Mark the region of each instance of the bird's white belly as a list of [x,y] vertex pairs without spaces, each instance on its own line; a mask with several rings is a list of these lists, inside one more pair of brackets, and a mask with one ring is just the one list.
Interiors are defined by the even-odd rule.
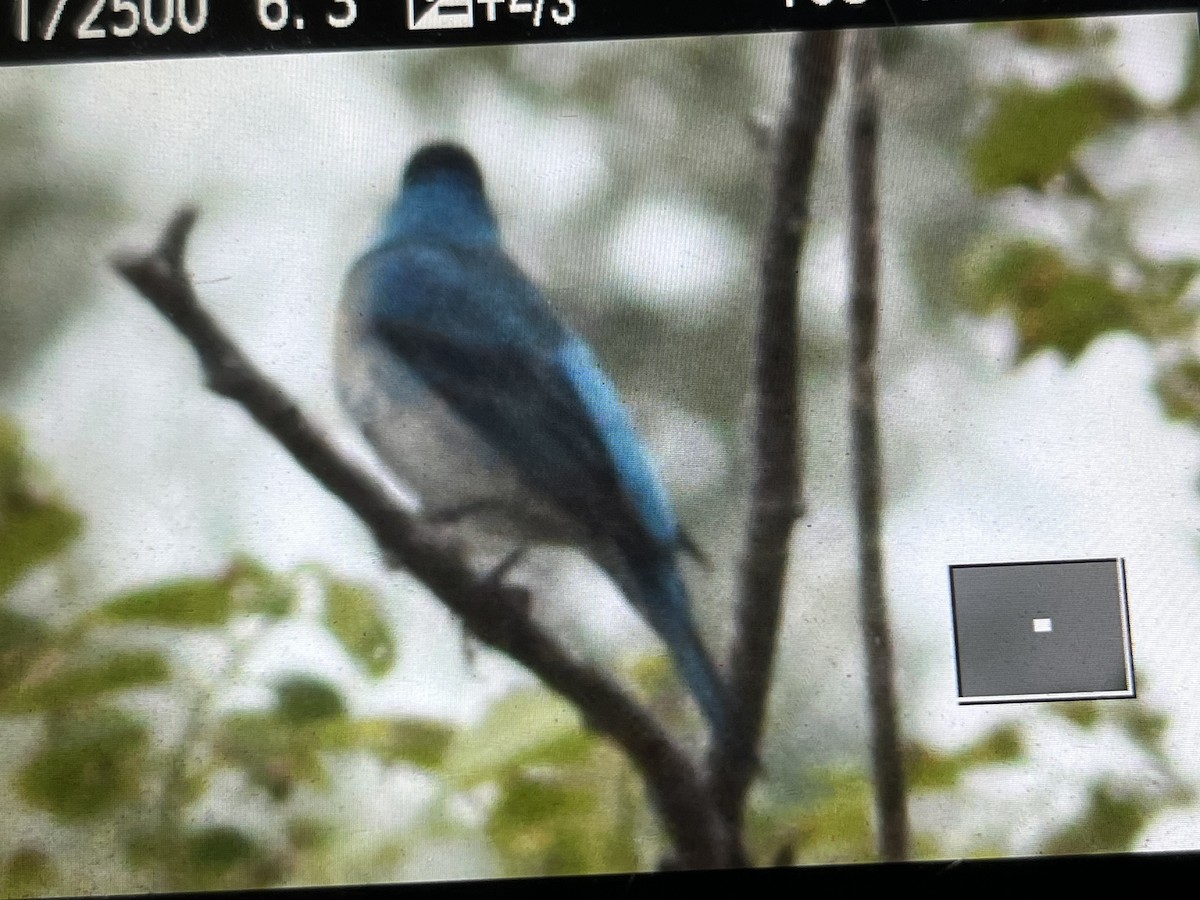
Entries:
[[464,530],[495,536],[543,542],[574,543],[574,536],[567,520],[547,500],[528,486],[511,463],[486,443],[443,400],[378,344],[369,339],[338,350],[338,377],[343,403],[379,456],[402,483],[420,496],[425,513],[433,516],[458,514]]

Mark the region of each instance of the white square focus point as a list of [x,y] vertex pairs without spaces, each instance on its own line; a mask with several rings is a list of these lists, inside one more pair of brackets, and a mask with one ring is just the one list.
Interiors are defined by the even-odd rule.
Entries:
[[1053,631],[1052,618],[1033,618],[1033,631],[1037,633],[1048,633]]

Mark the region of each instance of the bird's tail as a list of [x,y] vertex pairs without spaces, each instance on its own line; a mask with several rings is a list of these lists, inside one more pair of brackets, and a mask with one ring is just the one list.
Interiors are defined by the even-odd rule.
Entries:
[[641,589],[640,606],[648,622],[666,643],[678,672],[717,736],[724,733],[729,721],[729,699],[725,683],[704,645],[694,624],[688,593],[675,560],[668,555],[638,567],[637,580]]

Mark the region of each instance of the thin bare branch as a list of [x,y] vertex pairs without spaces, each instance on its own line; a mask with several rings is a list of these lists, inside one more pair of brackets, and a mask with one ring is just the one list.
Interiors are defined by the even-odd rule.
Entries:
[[153,252],[117,259],[115,267],[176,329],[197,352],[209,389],[241,405],[268,434],[284,446],[300,465],[355,513],[387,556],[423,582],[479,640],[519,662],[578,708],[589,726],[619,744],[640,772],[682,866],[701,868],[728,864],[728,839],[697,766],[645,708],[636,702],[612,678],[580,661],[531,618],[524,590],[475,576],[463,550],[396,503],[386,485],[341,454],[324,434],[279,387],[260,372],[199,302],[184,264],[187,240],[198,214],[187,208],[176,215]]
[[801,316],[798,304],[799,265],[807,232],[810,188],[823,125],[835,83],[841,37],[836,31],[800,33],[791,47],[791,85],[776,144],[769,211],[760,264],[760,298],[756,337],[754,446],[756,467],[729,668],[729,684],[735,707],[730,732],[714,743],[710,759],[710,775],[719,809],[732,834],[740,834],[745,798],[756,771],[781,614],[790,535],[803,507],[803,489]]
[[876,372],[879,305],[880,221],[877,186],[879,133],[878,40],[876,32],[865,29],[855,34],[852,46],[852,105],[848,154],[851,186],[852,293],[850,307],[851,403],[853,474],[857,522],[860,618],[867,669],[869,715],[871,726],[871,751],[880,855],[890,861],[908,857],[909,839],[905,778],[893,674],[893,646],[886,609],[881,536],[882,474]]

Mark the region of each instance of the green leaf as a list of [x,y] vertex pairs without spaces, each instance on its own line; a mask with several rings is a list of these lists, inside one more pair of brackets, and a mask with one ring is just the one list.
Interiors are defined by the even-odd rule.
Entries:
[[24,466],[24,448],[19,429],[6,417],[0,415],[0,495],[8,495],[20,482]]
[[211,889],[256,887],[264,886],[272,880],[264,866],[267,854],[255,841],[237,829],[225,826],[215,826],[196,830],[188,834],[183,844],[182,865],[183,884],[192,889]]
[[338,836],[338,830],[332,823],[310,818],[298,817],[288,821],[285,828],[288,843],[297,850],[303,852],[321,851],[329,848],[336,843]]
[[125,651],[113,653],[94,661],[76,662],[61,653],[57,659],[58,666],[50,665],[33,680],[27,678],[11,685],[0,694],[0,711],[9,714],[21,714],[58,709],[112,692],[159,684],[169,679],[170,671],[165,659],[155,651]]
[[1161,712],[1136,703],[1125,703],[1116,713],[1116,719],[1128,736],[1144,750],[1161,757],[1164,753],[1162,742],[1170,722],[1168,716]]
[[177,828],[170,824],[150,820],[135,825],[122,838],[126,858],[134,869],[155,870],[166,873],[170,871],[179,857],[180,852],[181,836]]
[[905,766],[909,789],[937,790],[950,788],[957,784],[963,770],[961,759],[956,754],[941,752],[922,744],[914,743],[907,748]]
[[597,870],[596,848],[605,835],[595,829],[599,800],[593,792],[553,774],[540,773],[513,778],[505,787],[489,819],[487,830],[489,837],[511,870],[538,875],[557,875],[589,873]]
[[[1155,305],[1168,306],[1178,304],[1188,290],[1200,270],[1200,260],[1186,257],[1157,261],[1138,260],[1142,283],[1141,291],[1153,298]],[[1193,319],[1187,318],[1189,324]]]
[[4,594],[37,566],[50,560],[67,548],[82,531],[83,519],[74,511],[54,500],[37,496],[17,486],[0,495],[0,595]]
[[11,684],[21,677],[50,644],[50,630],[36,619],[15,612],[0,605],[0,697],[4,694]]
[[648,696],[659,696],[668,692],[675,686],[675,677],[674,668],[667,653],[655,652],[638,654],[623,666],[624,673]]
[[146,771],[145,761],[149,735],[144,726],[120,709],[109,707],[92,709],[82,714],[51,717],[44,744],[21,770],[17,779],[18,791],[27,803],[69,823],[94,819],[137,797]]
[[1019,725],[1007,724],[996,727],[972,744],[959,750],[950,752],[939,751],[918,743],[911,744],[906,753],[906,771],[910,789],[943,790],[956,786],[964,774],[971,770],[991,765],[1019,762],[1025,749]]
[[805,863],[858,862],[875,859],[877,854],[871,821],[872,791],[869,779],[861,772],[848,769],[835,769],[821,773],[826,789],[823,799],[798,816],[794,824],[796,858]]
[[452,725],[434,720],[377,718],[354,720],[339,716],[303,720],[297,723],[277,713],[240,713],[225,720],[218,743],[225,759],[265,774],[269,770],[321,782],[324,770],[315,754],[326,752],[364,751],[389,764],[405,763],[436,771],[441,765],[454,733]]
[[387,763],[406,763],[429,770],[436,770],[441,767],[455,733],[455,728],[447,723],[430,719],[406,718],[402,719],[370,719],[357,722],[357,745]]
[[589,741],[586,754],[564,763],[541,763],[509,769],[497,784],[499,791],[488,818],[487,832],[509,874],[551,875],[639,869],[645,865],[638,826],[646,817],[644,793],[625,756],[594,737]]
[[1088,804],[1079,817],[1045,842],[1042,852],[1049,854],[1076,854],[1098,852],[1116,852],[1130,850],[1138,836],[1158,812],[1158,804],[1148,798],[1135,793],[1121,794],[1105,783],[1091,785]]
[[1189,357],[1163,367],[1158,373],[1155,382],[1155,389],[1167,417],[1176,421],[1200,422],[1200,359]]
[[966,767],[973,767],[1016,762],[1020,760],[1024,751],[1024,743],[1020,726],[1016,724],[1005,724],[994,729],[959,754]]
[[228,584],[235,608],[241,613],[263,615],[273,619],[283,618],[291,613],[296,606],[298,590],[294,579],[290,575],[273,573],[266,567],[249,557],[239,556],[233,561],[224,577]]
[[322,754],[366,749],[374,753],[385,741],[385,726],[378,720],[355,721],[347,717],[344,702],[340,694],[324,681],[306,676],[292,676],[276,685],[277,707],[269,712],[239,712],[225,717],[219,724],[214,741],[215,754],[219,762],[242,770],[254,785],[264,788],[275,801],[286,800],[299,782],[323,789],[331,782]]
[[1095,727],[1101,721],[1101,711],[1097,702],[1087,701],[1076,701],[1055,704],[1051,705],[1051,711],[1082,729],[1089,730]]
[[278,712],[282,720],[290,725],[304,724],[324,719],[343,717],[346,712],[345,704],[340,692],[326,681],[308,675],[294,675],[281,680],[275,687]]
[[162,828],[137,830],[126,839],[126,851],[129,859],[137,868],[158,872],[161,880],[173,891],[222,890],[275,885],[284,876],[278,861],[271,858],[258,842],[241,830],[225,825],[182,830]]
[[360,585],[330,580],[325,584],[325,625],[350,655],[372,676],[380,677],[390,671],[396,660],[396,650],[391,632],[377,598],[369,589]]
[[224,573],[210,578],[183,578],[128,592],[114,598],[98,609],[95,615],[101,621],[144,624],[164,627],[205,629],[223,626],[237,613],[258,614],[279,618],[290,613],[295,603],[296,588],[289,577],[276,575],[250,558],[240,557],[233,561]]
[[1171,109],[1176,115],[1185,116],[1194,111],[1200,104],[1200,47],[1194,42],[1189,41],[1187,67],[1184,79],[1179,91],[1171,103]]
[[448,778],[460,787],[466,788],[502,777],[518,767],[540,763],[559,764],[577,760],[587,752],[590,741],[581,728],[576,710],[564,700],[544,690],[535,688],[514,692],[495,703],[482,723],[474,728],[456,733],[447,752],[444,767]]
[[1021,40],[1031,45],[1061,51],[1104,48],[1112,45],[1118,36],[1118,30],[1111,22],[1100,20],[1085,21],[1080,19],[1039,19],[1013,23]]
[[[1072,361],[1085,351],[1093,340],[1106,333],[1123,330],[1157,343],[1190,334],[1197,322],[1197,310],[1183,299],[1200,268],[1200,261],[1184,257],[1160,262],[1141,259],[1131,247],[1123,249],[1140,278],[1136,284],[1119,287],[1112,282],[1112,256],[1090,267],[1069,260],[1062,251],[1052,246],[1028,240],[998,241],[995,237],[982,239],[975,252],[965,255],[960,271],[966,307],[980,314],[1002,311],[1011,317],[1019,336],[1019,355],[1023,358],[1042,349],[1056,349]],[[1174,386],[1186,392],[1186,383]]]
[[36,490],[32,482],[30,461],[25,452],[19,431],[8,419],[0,417],[0,597],[37,566],[48,561],[66,549],[81,532],[83,521],[78,514],[59,501]]
[[0,872],[0,896],[11,897],[41,896],[51,892],[59,879],[51,858],[43,850],[27,847],[14,852],[8,859]]
[[237,713],[222,719],[214,741],[215,755],[219,762],[241,769],[251,782],[267,791],[273,800],[282,801],[289,797],[297,783],[305,783],[320,787],[328,785],[328,774],[319,754],[320,746],[317,733],[312,729],[296,729],[274,712],[268,713]]
[[181,579],[152,587],[135,590],[119,596],[105,604],[99,611],[100,619],[116,622],[132,622],[180,628],[210,628],[224,625],[231,617],[234,606],[230,585],[223,579]]
[[1064,174],[1082,145],[1118,124],[1134,117],[1140,109],[1138,100],[1125,86],[1114,80],[1081,79],[1050,90],[1008,85],[998,90],[993,111],[968,148],[970,171],[977,190],[987,193],[1018,185],[1041,191],[1056,175]]
[[1060,51],[1073,51],[1110,44],[1116,38],[1116,29],[1104,22],[1098,26],[1075,19],[1036,19],[1007,23],[976,23],[973,27],[978,30],[993,31],[1005,30],[1020,42],[1029,46]]
[[1018,241],[1006,244],[969,263],[967,269],[967,290],[972,308],[987,313],[1002,309],[1011,315],[1019,336],[1019,355],[1023,358],[1043,348],[1057,349],[1071,360],[1079,356],[1094,339],[1107,332],[1135,328],[1137,323],[1130,311],[1137,301],[1110,284],[1103,276],[1083,270],[1071,264],[1055,248],[1031,242]]

